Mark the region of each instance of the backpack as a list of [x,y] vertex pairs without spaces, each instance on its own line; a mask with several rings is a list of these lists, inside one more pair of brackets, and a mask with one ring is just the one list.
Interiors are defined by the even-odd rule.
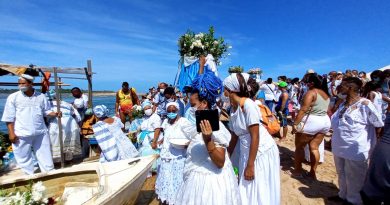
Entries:
[[[278,133],[280,130],[280,123],[278,119],[270,110],[266,105],[258,105],[260,110],[262,119],[260,121],[267,130],[271,135]],[[243,110],[244,103],[246,99],[247,98],[242,98],[240,105]]]
[[270,134],[272,135],[278,133],[280,130],[280,123],[278,119],[270,110],[266,105],[257,105],[259,106],[262,117],[261,123],[262,123],[269,133]]

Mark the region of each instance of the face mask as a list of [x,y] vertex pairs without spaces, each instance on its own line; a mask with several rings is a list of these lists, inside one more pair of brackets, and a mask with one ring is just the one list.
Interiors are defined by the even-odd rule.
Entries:
[[174,102],[174,99],[167,99],[167,103]]
[[337,96],[339,98],[345,100],[347,97],[347,95],[345,94],[338,93]]
[[163,94],[165,90],[166,89],[160,89],[160,94]]
[[152,109],[148,109],[144,111],[144,112],[146,116],[150,116],[153,112]]
[[167,117],[170,119],[175,119],[177,117],[177,113],[173,113],[171,112],[167,114]]
[[373,78],[374,83],[375,82],[379,82],[380,80],[380,78]]
[[30,88],[26,86],[21,86],[19,87],[20,91],[25,92]]

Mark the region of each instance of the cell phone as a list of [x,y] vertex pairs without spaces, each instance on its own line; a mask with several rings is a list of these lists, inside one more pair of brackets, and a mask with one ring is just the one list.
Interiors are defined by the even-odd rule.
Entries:
[[198,110],[195,112],[196,122],[197,132],[201,132],[200,123],[203,120],[208,120],[212,128],[212,131],[218,131],[219,129],[219,114],[217,109],[213,109],[215,110]]

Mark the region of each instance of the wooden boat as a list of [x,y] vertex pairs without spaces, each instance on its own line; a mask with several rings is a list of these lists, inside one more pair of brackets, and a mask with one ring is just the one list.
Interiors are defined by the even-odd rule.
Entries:
[[0,188],[7,190],[11,190],[15,187],[22,187],[29,184],[31,180],[35,182],[42,181],[47,191],[47,196],[52,197],[62,197],[60,204],[83,204],[87,205],[94,204],[111,205],[130,204],[134,204],[153,163],[156,159],[158,155],[142,157],[131,159],[105,163],[93,162],[86,162],[81,164],[66,168],[51,171],[47,173],[40,173],[29,176],[22,173],[13,171],[0,176]]

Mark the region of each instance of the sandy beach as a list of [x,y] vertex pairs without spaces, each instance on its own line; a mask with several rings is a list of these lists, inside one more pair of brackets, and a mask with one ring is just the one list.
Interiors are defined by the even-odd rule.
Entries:
[[[338,190],[337,185],[337,176],[334,164],[333,156],[331,152],[325,149],[325,162],[319,165],[317,172],[318,181],[314,181],[309,178],[297,179],[293,178],[285,172],[293,169],[293,157],[295,148],[294,143],[294,135],[289,134],[286,140],[279,145],[281,164],[281,205],[320,204],[318,205],[325,204],[329,205],[338,204],[327,200],[328,197],[337,195]],[[156,176],[147,179],[141,191],[136,204],[143,205],[151,204],[152,205],[157,205],[159,203],[154,192],[154,188]],[[304,169],[309,172],[310,166],[304,163]],[[325,140],[329,142],[330,138],[326,136]]]

